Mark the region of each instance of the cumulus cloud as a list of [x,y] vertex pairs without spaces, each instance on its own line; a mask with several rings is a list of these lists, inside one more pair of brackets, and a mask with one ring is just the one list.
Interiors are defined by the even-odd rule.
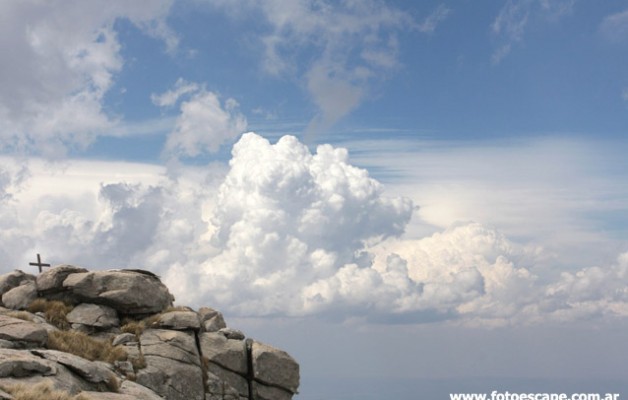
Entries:
[[[326,130],[337,121],[355,108],[368,96],[369,86],[399,66],[397,33],[402,30],[417,28],[416,24],[410,15],[379,0],[330,2],[326,1],[301,1],[279,0],[237,3],[216,0],[211,3],[225,9],[230,15],[240,17],[244,9],[257,11],[271,26],[271,33],[262,34],[261,41],[264,47],[263,70],[272,75],[299,79],[320,112],[310,123],[307,132],[314,133]],[[438,22],[445,17],[445,9],[439,7],[436,12],[426,20],[423,31],[433,30]]]
[[628,316],[628,252],[620,254],[614,264],[607,266],[598,266],[590,267],[574,272],[563,272],[557,282],[550,285],[546,288],[546,299],[542,304],[544,308],[543,311],[560,320],[586,319],[604,316],[617,316],[624,317]]
[[537,323],[545,321],[624,317],[628,308],[628,254],[622,254],[613,265],[567,270],[559,276],[538,266],[540,250],[514,242],[494,228],[475,222],[459,223],[427,236],[411,239],[402,236],[415,207],[408,198],[386,196],[383,188],[366,170],[352,166],[346,150],[322,144],[313,152],[291,135],[273,143],[253,133],[247,133],[234,145],[229,166],[184,167],[176,180],[168,178],[164,167],[124,163],[75,162],[62,167],[32,161],[29,176],[11,163],[3,163],[0,185],[3,195],[0,211],[0,255],[4,272],[21,265],[25,268],[35,253],[42,253],[47,261],[73,263],[94,268],[127,267],[148,268],[161,275],[182,304],[215,306],[233,316],[317,316],[342,319],[355,317],[378,322],[417,323],[445,320],[477,325],[495,325]]
[[[309,284],[336,274],[337,270],[348,264],[353,264],[357,275],[369,269],[369,263],[362,252],[367,242],[380,240],[386,237],[400,235],[412,212],[412,204],[408,199],[383,197],[381,186],[363,170],[349,165],[347,151],[323,145],[313,154],[293,136],[285,136],[273,145],[260,136],[248,133],[234,147],[229,172],[220,188],[212,223],[216,228],[211,242],[220,252],[203,265],[200,293],[212,293],[225,307],[243,314],[304,314],[308,306],[301,297],[301,290]],[[238,293],[231,291],[230,287],[238,287]]]
[[204,86],[179,79],[173,88],[161,94],[153,94],[151,98],[154,104],[163,107],[172,107],[183,97],[188,96],[187,100],[180,102],[180,113],[176,120],[174,129],[169,135],[165,146],[164,153],[169,156],[195,157],[204,154],[217,152],[221,145],[246,131],[247,119],[238,111],[239,105],[236,100],[229,98],[222,105],[218,94],[206,90]]
[[62,156],[67,146],[84,147],[91,143],[96,135],[101,134],[115,123],[115,118],[108,115],[103,108],[103,98],[112,85],[115,75],[123,66],[118,39],[113,27],[115,20],[124,17],[140,27],[162,26],[151,30],[155,35],[171,43],[175,36],[165,28],[164,20],[172,0],[154,0],[141,5],[122,1],[60,1],[42,2],[28,1],[7,1],[0,3],[0,49],[8,55],[0,67],[0,84],[3,88],[0,98],[0,136],[3,147],[15,150],[36,150],[50,156]]

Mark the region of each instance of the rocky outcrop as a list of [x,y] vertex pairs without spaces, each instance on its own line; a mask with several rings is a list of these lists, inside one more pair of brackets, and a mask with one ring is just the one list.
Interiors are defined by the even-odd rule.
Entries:
[[38,383],[47,382],[71,395],[80,393],[85,399],[102,400],[140,399],[145,400],[289,400],[297,393],[299,382],[299,364],[285,352],[247,337],[241,331],[228,327],[222,314],[213,308],[203,307],[196,311],[187,307],[173,307],[174,298],[158,277],[148,271],[136,270],[91,271],[70,265],[60,265],[35,276],[16,271],[0,276],[0,297],[5,308],[0,307],[0,399],[11,399],[11,391],[20,383],[36,388]]
[[89,302],[108,306],[125,315],[142,315],[158,313],[171,306],[174,299],[167,289],[155,275],[135,270],[114,270],[112,271],[104,271],[82,272],[69,274],[63,281],[62,286],[68,293],[70,298],[78,302]]

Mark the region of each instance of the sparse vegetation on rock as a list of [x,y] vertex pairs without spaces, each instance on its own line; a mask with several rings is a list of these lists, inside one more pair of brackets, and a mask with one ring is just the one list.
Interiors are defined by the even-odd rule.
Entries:
[[205,306],[196,311],[188,307],[173,306],[173,297],[155,274],[140,270],[116,270],[91,272],[79,267],[64,264],[35,276],[16,271],[0,276],[0,298],[5,308],[0,307],[0,389],[0,399],[28,400],[33,399],[72,400],[136,399],[145,400],[289,400],[297,391],[299,384],[299,366],[287,353],[245,337],[241,331],[227,327],[221,312]]

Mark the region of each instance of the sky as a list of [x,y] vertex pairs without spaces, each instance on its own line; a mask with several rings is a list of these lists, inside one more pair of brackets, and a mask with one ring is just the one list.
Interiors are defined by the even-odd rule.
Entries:
[[146,268],[160,275],[180,304],[215,307],[223,312],[229,325],[289,352],[301,363],[301,400],[445,398],[455,391],[615,391],[627,395],[628,237],[628,4],[617,0],[424,1],[344,0],[142,0],[3,0],[0,7],[0,167],[0,272],[28,268],[38,252],[46,262],[94,268]]

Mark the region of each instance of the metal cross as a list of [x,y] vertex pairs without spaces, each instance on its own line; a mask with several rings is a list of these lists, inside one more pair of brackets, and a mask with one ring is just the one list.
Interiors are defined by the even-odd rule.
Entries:
[[42,264],[40,255],[38,252],[37,257],[37,261],[36,263],[34,262],[29,263],[29,265],[33,266],[37,266],[40,274],[42,271],[42,267],[49,267],[52,265],[47,263],[43,263]]

